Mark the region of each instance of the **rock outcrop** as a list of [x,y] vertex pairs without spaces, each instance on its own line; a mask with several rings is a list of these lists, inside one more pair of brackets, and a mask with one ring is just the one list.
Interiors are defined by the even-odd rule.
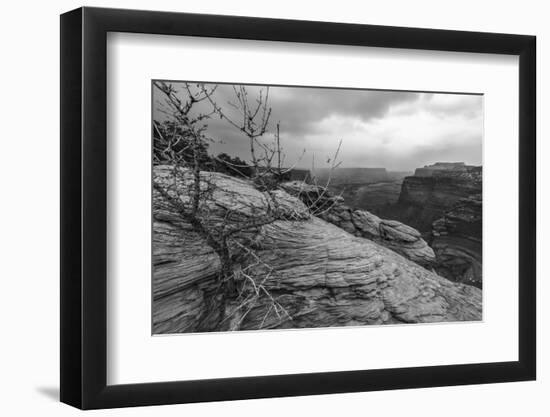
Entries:
[[439,274],[452,280],[482,287],[482,201],[481,194],[476,194],[459,200],[452,209],[446,212],[444,216],[433,223],[432,238],[431,245],[437,257],[436,269]]
[[[155,189],[153,199],[153,333],[170,333],[268,328],[301,328],[374,324],[480,320],[482,311],[481,291],[475,287],[451,282],[393,251],[371,240],[351,234],[343,229],[310,214],[310,209],[299,200],[282,190],[272,191],[269,196],[255,188],[251,182],[216,173],[201,173],[204,184],[213,185],[212,197],[205,209],[213,222],[228,218],[228,210],[238,218],[259,218],[272,210],[271,201],[277,200],[277,220],[247,230],[235,237],[250,243],[254,256],[236,256],[231,266],[237,287],[252,279],[259,295],[251,304],[243,305],[241,298],[230,299],[220,291],[221,258],[204,235],[191,226],[172,204],[167,204],[165,196]],[[166,187],[174,198],[184,201],[187,197],[177,192],[191,176],[184,172],[182,181],[173,179],[173,167],[155,166],[153,181]],[[391,224],[387,226],[378,219],[377,228],[407,239],[412,231]],[[366,229],[370,220],[363,220]]]
[[444,169],[437,169],[441,163],[427,167],[423,170],[429,170],[429,175],[423,172],[418,175],[406,177],[403,182],[398,202],[392,216],[401,221],[412,226],[424,233],[430,233],[432,223],[441,217],[456,204],[459,200],[482,192],[482,168],[473,166],[461,165],[456,169],[450,169],[446,164]]
[[313,213],[322,219],[343,229],[352,235],[369,239],[390,249],[425,267],[433,267],[435,260],[435,254],[417,230],[398,221],[382,219],[368,211],[355,209],[348,206],[340,196],[333,196],[322,187],[298,182],[287,182],[282,185],[283,189],[291,194],[299,197],[305,205],[311,208]]

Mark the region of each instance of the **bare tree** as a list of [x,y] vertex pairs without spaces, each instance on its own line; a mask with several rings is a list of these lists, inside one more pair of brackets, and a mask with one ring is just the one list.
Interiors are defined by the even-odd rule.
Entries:
[[[272,109],[269,105],[269,87],[261,88],[253,99],[245,85],[233,86],[233,100],[228,100],[227,105],[236,115],[228,113],[214,98],[211,94],[208,98],[214,112],[244,135],[248,140],[252,167],[254,171],[254,179],[257,185],[268,190],[273,189],[283,180],[286,174],[291,172],[306,153],[304,149],[294,165],[284,170],[282,165],[285,159],[280,140],[280,122],[277,122],[274,136],[271,142],[264,140],[264,136],[268,133]],[[277,157],[276,162],[273,160]]]
[[343,191],[336,198],[326,199],[334,171],[341,165],[341,161],[338,160],[343,140],[341,138],[333,156],[328,158],[328,162],[330,165],[326,184],[320,185],[315,174],[315,156],[313,153],[312,162],[312,173],[313,177],[312,182],[316,189],[316,193],[311,193],[305,192],[305,184],[301,184],[301,188],[299,195],[304,202],[310,209],[313,215],[320,216],[332,209],[335,203],[342,195]]
[[[218,325],[237,330],[253,309],[264,309],[260,327],[273,326],[293,318],[270,288],[272,282],[276,281],[278,272],[264,261],[260,255],[258,244],[263,228],[279,220],[293,221],[305,219],[301,214],[280,206],[278,191],[287,174],[293,170],[305,154],[305,148],[292,167],[284,168],[285,156],[281,142],[281,123],[277,121],[271,142],[267,139],[272,110],[269,104],[269,87],[262,88],[253,98],[245,86],[233,86],[234,99],[228,102],[226,107],[219,106],[214,95],[218,86],[184,83],[178,92],[171,83],[155,81],[153,85],[164,98],[161,108],[169,121],[153,123],[155,163],[171,166],[171,183],[161,178],[153,178],[154,191],[184,222],[192,227],[218,255],[221,264],[215,293],[211,296],[210,304],[198,325],[198,329],[215,315]],[[215,114],[243,134],[249,145],[251,166],[227,156],[210,157],[207,153],[208,143],[212,141],[207,135],[208,121]],[[216,193],[231,197],[232,190],[218,188],[219,173],[211,172],[215,166],[209,160],[219,163],[236,174],[244,176],[243,168],[251,168],[253,185],[263,194],[265,207],[261,210],[234,195],[235,205],[224,205],[217,201]],[[320,215],[328,209],[325,196],[329,183],[322,187],[315,182],[316,194],[310,192],[304,179],[293,192],[302,199],[313,215]],[[331,163],[330,174],[341,164],[337,161],[342,142],[340,142]],[[210,107],[210,111],[200,112],[206,107]],[[234,109],[230,115],[226,108]]]
[[[251,160],[254,167],[258,167],[260,162],[256,154],[256,146],[266,147],[258,139],[265,134],[267,130],[272,109],[268,106],[269,94],[269,87],[267,87],[264,94],[264,89],[260,89],[258,96],[251,105],[248,91],[244,85],[232,86],[233,87],[235,101],[229,101],[227,104],[236,110],[239,119],[231,117],[209,94],[208,98],[215,112],[223,119],[240,131],[247,137],[249,141]],[[203,85],[203,92],[207,90]]]
[[[258,209],[251,204],[248,209],[252,215],[244,218],[238,210],[222,206],[215,201],[214,195],[217,185],[212,173],[208,173],[201,164],[201,155],[204,151],[206,142],[210,140],[206,135],[207,121],[214,113],[219,112],[216,107],[209,113],[198,113],[195,106],[206,99],[214,104],[212,96],[217,86],[208,89],[203,85],[192,86],[185,82],[182,91],[177,91],[170,83],[154,82],[154,87],[163,94],[167,108],[164,112],[171,121],[177,134],[166,137],[155,122],[154,129],[159,140],[155,145],[159,162],[165,162],[172,166],[171,175],[172,183],[168,184],[160,179],[153,179],[154,189],[167,204],[187,223],[206,240],[207,244],[218,254],[221,265],[215,297],[221,295],[222,302],[216,307],[214,302],[201,321],[206,322],[213,313],[220,317],[220,325],[232,321],[230,328],[238,327],[250,310],[268,299],[270,304],[269,311],[280,317],[285,313],[285,320],[290,319],[290,315],[267,290],[266,282],[275,276],[274,270],[259,278],[252,273],[260,258],[255,252],[252,243],[262,227],[283,218],[288,219],[288,215],[284,214],[271,194],[266,192],[266,206],[263,213],[254,213]],[[243,120],[243,131],[250,141],[253,165],[257,173],[260,162],[265,160],[265,156],[256,157],[255,148],[259,137],[265,134],[271,110],[267,106],[268,92],[264,98],[261,92],[255,108],[249,107],[247,91],[243,88],[237,91],[238,101],[246,116]],[[229,301],[238,305],[233,311],[225,311]],[[230,167],[243,168],[227,161],[222,162]],[[244,263],[249,264],[243,268]]]

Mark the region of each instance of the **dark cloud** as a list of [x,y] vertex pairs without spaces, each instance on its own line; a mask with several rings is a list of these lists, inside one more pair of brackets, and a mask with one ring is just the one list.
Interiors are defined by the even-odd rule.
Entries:
[[[310,155],[298,162],[298,166],[309,167],[312,152],[323,157],[336,147],[340,138],[344,140],[341,156],[344,166],[373,166],[407,170],[438,161],[463,161],[469,163],[481,163],[482,123],[482,96],[409,92],[314,88],[269,87],[269,102],[272,109],[271,126],[280,121],[285,150],[289,164],[295,164],[304,147]],[[213,153],[224,152],[248,159],[248,144],[246,138],[235,128],[219,118],[212,118],[208,123],[208,133],[214,140],[210,147]],[[235,101],[232,85],[218,85],[214,98],[229,116],[237,120],[242,116],[228,104]],[[257,86],[248,86],[249,103],[254,103],[261,90],[267,91]],[[154,95],[154,117],[163,119],[158,103],[163,101],[158,91]],[[197,108],[197,112],[208,112],[210,104],[203,102]],[[272,139],[272,133],[268,133],[266,139]]]
[[317,123],[330,116],[343,116],[347,118],[356,118],[364,122],[376,118],[382,118],[389,110],[393,104],[415,101],[419,99],[419,93],[396,92],[391,94],[379,91],[320,89],[303,89],[289,88],[284,96],[274,95],[273,104],[275,118],[282,121],[283,128],[290,134],[300,134],[315,128]]
[[[388,112],[392,105],[419,100],[421,94],[408,92],[393,92],[381,91],[320,88],[270,87],[270,104],[272,108],[272,121],[281,121],[281,128],[289,134],[296,135],[310,132],[319,121],[334,115],[338,115],[367,121],[374,118],[381,118]],[[234,91],[230,85],[219,85],[215,95],[221,106],[233,100]],[[248,87],[250,97],[258,97],[260,87]]]

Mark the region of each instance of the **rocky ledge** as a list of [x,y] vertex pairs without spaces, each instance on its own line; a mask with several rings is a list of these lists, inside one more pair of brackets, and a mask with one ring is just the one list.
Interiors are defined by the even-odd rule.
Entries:
[[[184,219],[174,205],[166,203],[166,197],[155,188],[153,199],[153,333],[168,333],[271,328],[298,328],[378,324],[481,320],[483,299],[478,288],[449,281],[375,241],[352,234],[311,214],[303,202],[280,189],[270,193],[258,191],[251,181],[241,180],[218,173],[200,173],[204,183],[213,186],[212,199],[203,208],[213,223],[231,218],[229,211],[241,220],[259,218],[272,210],[273,198],[278,202],[278,219],[235,236],[236,243],[248,241],[254,256],[235,256],[231,268],[237,287],[257,292],[258,297],[246,298],[254,301],[244,305],[241,293],[232,298],[220,293],[221,257],[208,240]],[[173,179],[174,169],[168,166],[156,166],[153,173],[155,183],[166,187],[174,198],[185,200],[174,188],[183,188],[182,182],[190,181],[190,174],[182,172],[183,181]],[[388,230],[406,239],[411,233],[409,229],[378,221],[378,230]],[[244,287],[249,279],[255,284]]]
[[385,220],[367,211],[354,209],[345,204],[343,199],[338,196],[333,196],[324,188],[314,185],[295,181],[282,184],[282,188],[289,193],[300,198],[303,203],[310,208],[316,216],[343,229],[354,236],[366,238],[386,247],[425,267],[432,267],[436,261],[434,252],[422,237],[419,231],[396,220]]

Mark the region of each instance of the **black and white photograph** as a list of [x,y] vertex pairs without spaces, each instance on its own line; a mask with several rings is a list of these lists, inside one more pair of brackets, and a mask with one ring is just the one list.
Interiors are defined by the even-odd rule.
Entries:
[[482,321],[482,185],[483,95],[477,94],[234,84],[188,81],[152,80],[152,260],[152,334],[161,334],[316,328],[397,324]]
[[542,117],[550,111],[550,27],[543,1],[514,2],[465,0],[455,4],[433,0],[374,2],[223,1],[103,0],[49,2],[34,0],[4,3],[2,26],[3,129],[2,190],[2,391],[0,416],[81,416],[85,409],[94,417],[182,417],[336,417],[353,414],[417,417],[548,416],[550,384],[550,303],[543,298],[550,293],[550,215],[550,117]]

